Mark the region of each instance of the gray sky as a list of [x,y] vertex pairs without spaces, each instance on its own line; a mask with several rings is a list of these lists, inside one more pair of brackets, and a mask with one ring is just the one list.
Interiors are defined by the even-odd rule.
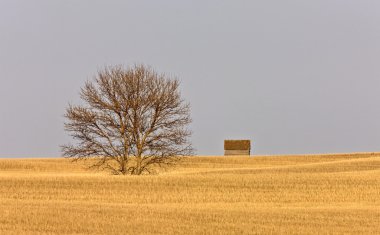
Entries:
[[184,97],[192,104],[193,129],[193,142],[198,154],[219,155],[223,153],[223,139],[248,138],[254,141],[254,154],[278,154],[371,151],[380,151],[380,1],[358,0],[322,0],[306,1],[302,0],[222,1],[162,1],[99,1],[89,0],[35,1],[0,0],[0,157],[44,157],[61,155],[59,146],[71,140],[63,130],[63,115],[68,104],[79,102],[79,90],[86,80],[92,78],[96,71],[106,65],[143,63],[153,66],[157,71],[179,76]]

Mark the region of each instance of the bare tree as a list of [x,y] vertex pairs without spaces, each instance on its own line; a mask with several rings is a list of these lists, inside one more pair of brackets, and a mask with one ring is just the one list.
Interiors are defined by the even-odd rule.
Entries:
[[93,82],[88,81],[81,90],[80,95],[86,105],[69,106],[66,111],[66,116],[65,130],[76,140],[76,144],[64,145],[62,149],[64,156],[78,160],[91,158],[96,160],[92,166],[110,170],[115,174],[128,174],[139,175],[145,173],[152,173],[155,167],[174,164],[182,156],[191,155],[193,150],[189,138],[192,132],[186,127],[191,123],[190,112],[190,106],[181,98],[178,79],[168,77],[164,74],[159,74],[149,67],[142,65],[137,65],[131,68],[125,69],[121,66],[108,67],[98,73]]

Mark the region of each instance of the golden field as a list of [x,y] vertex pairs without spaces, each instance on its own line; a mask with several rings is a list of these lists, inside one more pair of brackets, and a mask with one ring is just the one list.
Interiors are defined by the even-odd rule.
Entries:
[[134,176],[116,176],[85,169],[86,163],[72,163],[66,159],[0,159],[0,234],[319,234],[380,234],[380,154],[360,154],[289,156],[219,157],[188,157],[174,169],[163,171],[156,175]]

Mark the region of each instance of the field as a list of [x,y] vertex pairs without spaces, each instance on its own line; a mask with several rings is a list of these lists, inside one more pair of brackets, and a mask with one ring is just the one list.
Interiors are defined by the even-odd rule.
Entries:
[[174,169],[163,171],[157,175],[141,176],[114,176],[106,173],[85,169],[85,163],[72,163],[66,159],[0,159],[0,234],[272,234],[380,234],[380,154],[363,154],[241,157],[188,157]]

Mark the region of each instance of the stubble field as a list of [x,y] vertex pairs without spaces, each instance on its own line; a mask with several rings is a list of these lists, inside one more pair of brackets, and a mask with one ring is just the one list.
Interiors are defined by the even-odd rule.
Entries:
[[0,234],[272,234],[380,234],[380,154],[365,154],[239,157],[188,157],[177,168],[164,171],[157,175],[141,176],[115,176],[102,172],[87,170],[84,163],[72,163],[66,159],[0,159]]

